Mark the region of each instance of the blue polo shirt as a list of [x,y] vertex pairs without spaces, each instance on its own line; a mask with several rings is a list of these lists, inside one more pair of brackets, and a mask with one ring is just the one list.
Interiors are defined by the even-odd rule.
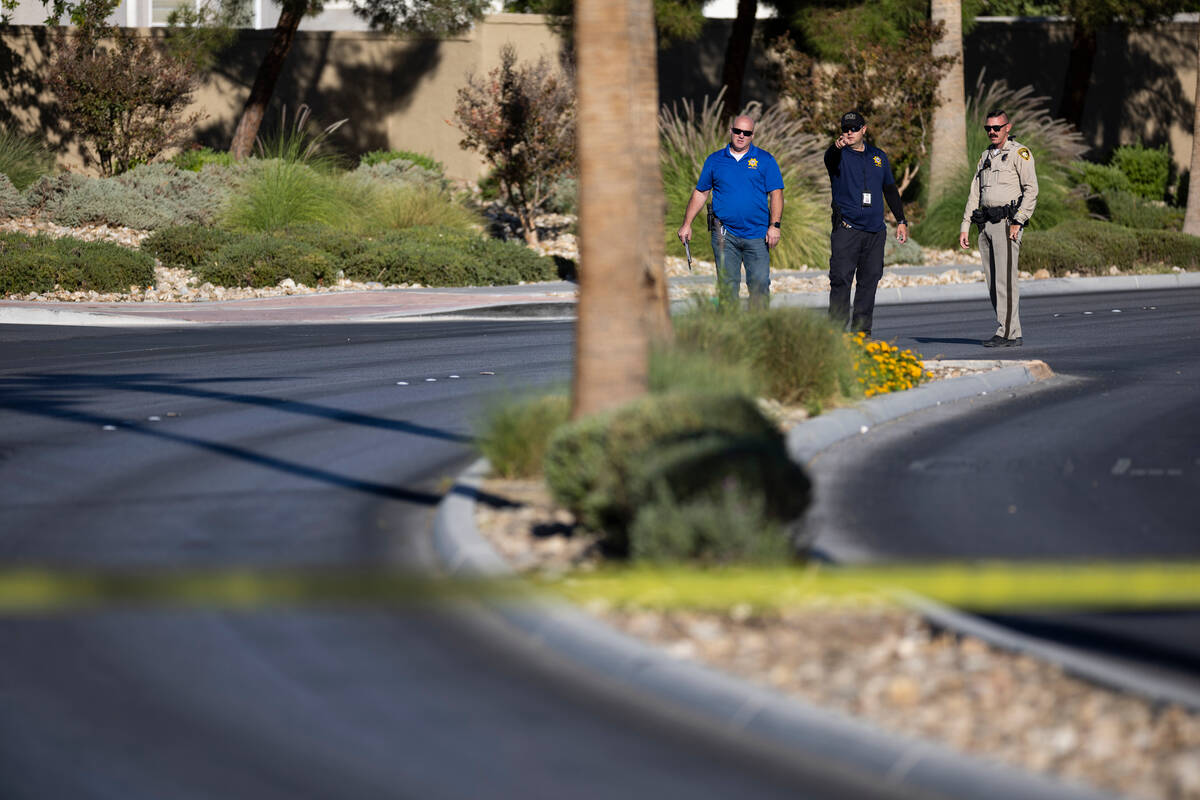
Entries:
[[767,193],[784,188],[781,172],[775,159],[766,151],[751,145],[740,160],[734,159],[727,146],[707,156],[695,189],[702,192],[712,191],[711,199],[713,212],[731,234],[740,238],[764,238],[770,221]]
[[[833,204],[841,212],[843,219],[855,229],[871,232],[885,231],[883,187],[895,184],[888,157],[881,149],[866,144],[862,152],[845,147],[840,150],[833,146],[825,153],[825,162],[830,178]],[[871,192],[871,206],[863,207],[863,191]]]

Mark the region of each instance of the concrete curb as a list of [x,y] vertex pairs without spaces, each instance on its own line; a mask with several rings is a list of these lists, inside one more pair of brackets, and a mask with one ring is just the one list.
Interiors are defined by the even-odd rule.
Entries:
[[[747,734],[773,744],[802,750],[808,756],[869,776],[883,784],[953,797],[1004,800],[1019,797],[1031,800],[1078,800],[1107,797],[1099,792],[963,755],[937,744],[882,732],[859,720],[817,707],[688,661],[673,659],[661,650],[611,628],[569,604],[542,599],[525,603],[503,602],[491,606],[505,620],[532,641],[595,672],[620,682],[636,693],[654,696],[708,719],[717,729],[741,735]],[[467,470],[438,506],[433,529],[436,552],[452,576],[498,576],[511,574],[512,570],[481,536],[474,522],[474,507],[488,464],[482,459]]]
[[50,325],[102,327],[165,327],[196,324],[189,321],[146,317],[129,314],[107,314],[91,312],[83,312],[47,307],[38,308],[34,307],[19,308],[13,307],[0,307],[0,324]]

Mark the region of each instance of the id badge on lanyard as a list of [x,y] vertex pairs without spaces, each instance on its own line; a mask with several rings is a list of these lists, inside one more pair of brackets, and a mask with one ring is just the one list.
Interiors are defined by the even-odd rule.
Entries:
[[862,207],[867,208],[872,207],[872,193],[865,191],[862,194]]

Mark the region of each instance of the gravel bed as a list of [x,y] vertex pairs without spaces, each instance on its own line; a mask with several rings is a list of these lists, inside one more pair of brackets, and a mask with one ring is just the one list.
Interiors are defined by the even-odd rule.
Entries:
[[[586,609],[615,628],[658,645],[673,657],[699,661],[819,706],[858,717],[889,731],[943,743],[957,750],[1037,772],[1059,776],[1120,795],[1151,800],[1200,800],[1200,714],[1175,706],[1163,706],[1064,674],[1058,667],[991,646],[983,641],[937,631],[916,613],[892,605],[831,603],[758,614],[736,606],[727,613],[619,609],[591,603]],[[555,505],[541,480],[490,479],[483,487],[486,494],[510,500],[511,506],[476,505],[476,522],[484,538],[519,572],[553,574],[595,569],[602,561],[598,535],[578,527],[571,513]],[[924,362],[935,380],[994,369],[1003,362],[979,361]],[[789,419],[786,409],[767,408],[785,427],[803,418],[803,411]]]

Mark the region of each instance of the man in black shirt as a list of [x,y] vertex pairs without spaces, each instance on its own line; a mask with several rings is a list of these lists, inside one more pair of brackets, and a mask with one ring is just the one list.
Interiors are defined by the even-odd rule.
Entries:
[[[886,227],[883,216],[883,204],[885,199],[897,222],[896,237],[902,243],[907,240],[908,231],[903,205],[885,152],[865,143],[866,121],[857,111],[849,111],[841,117],[841,134],[825,154],[824,159],[831,181],[833,216],[831,238],[829,315],[835,322],[870,335],[877,285],[882,276]],[[852,319],[850,313],[851,286],[856,281],[857,285],[854,295]]]

